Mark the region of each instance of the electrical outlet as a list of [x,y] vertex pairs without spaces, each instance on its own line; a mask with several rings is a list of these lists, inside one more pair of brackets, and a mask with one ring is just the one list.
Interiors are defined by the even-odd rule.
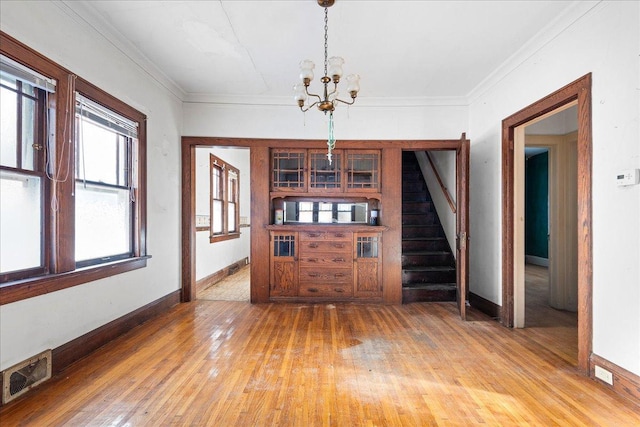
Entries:
[[595,377],[610,385],[613,385],[613,374],[610,372],[604,369],[599,366],[595,366]]

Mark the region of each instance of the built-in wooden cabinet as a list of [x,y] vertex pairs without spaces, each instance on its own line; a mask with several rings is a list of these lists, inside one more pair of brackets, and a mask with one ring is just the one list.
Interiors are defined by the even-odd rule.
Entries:
[[276,301],[353,301],[357,300],[382,301],[382,233],[387,227],[370,224],[371,211],[380,209],[381,181],[380,176],[381,150],[339,149],[333,151],[332,163],[328,161],[326,149],[280,149],[271,149],[270,192],[272,225],[266,225],[270,233],[269,286],[269,299]]
[[387,227],[365,226],[273,226],[267,226],[270,230],[271,249],[270,260],[270,296],[271,300],[329,301],[358,300],[377,301],[382,299],[382,264],[381,260],[382,248],[382,231]]

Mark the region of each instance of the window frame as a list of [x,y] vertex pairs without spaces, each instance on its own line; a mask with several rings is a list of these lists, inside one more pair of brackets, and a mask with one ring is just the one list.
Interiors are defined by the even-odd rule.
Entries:
[[[7,304],[145,267],[149,256],[146,251],[146,116],[142,113],[13,38],[0,30],[0,53],[13,60],[41,74],[57,81],[56,93],[49,95],[50,104],[55,106],[55,122],[53,126],[56,142],[50,149],[56,165],[62,165],[69,148],[67,141],[71,140],[71,152],[74,152],[74,125],[75,115],[65,112],[70,105],[75,112],[75,91],[94,101],[139,124],[138,129],[137,157],[138,161],[134,182],[137,205],[133,213],[134,226],[132,256],[125,259],[77,268],[75,258],[75,232],[74,228],[75,206],[73,196],[73,187],[75,183],[75,161],[73,157],[68,162],[68,170],[63,166],[61,177],[68,171],[68,178],[47,182],[48,191],[44,192],[43,210],[46,214],[44,230],[46,243],[44,250],[47,267],[44,274],[17,280],[2,277],[0,285],[0,305]],[[59,208],[54,211],[49,209],[51,201],[55,197]]]
[[35,119],[34,145],[43,141],[46,136],[46,119],[47,99],[42,89],[36,88],[36,97],[23,91],[23,81],[17,81],[17,89],[10,88],[2,85],[6,90],[10,90],[16,94],[16,121],[16,167],[0,166],[3,171],[29,176],[36,176],[40,178],[40,202],[41,206],[40,225],[41,236],[40,241],[41,249],[39,266],[22,269],[0,274],[0,283],[24,279],[30,277],[44,274],[48,271],[50,259],[47,249],[50,244],[49,209],[45,209],[45,201],[50,200],[49,193],[50,186],[45,171],[45,151],[42,145],[34,149],[33,158],[33,169],[24,169],[22,164],[23,158],[23,123],[24,97],[31,99],[36,102]]
[[[209,227],[210,239],[210,243],[233,239],[240,237],[240,170],[210,152],[210,166],[209,170],[210,180],[210,223]],[[213,229],[215,221],[214,218],[214,201],[218,201],[222,200],[222,218],[220,219],[222,224],[222,232],[214,233]],[[222,173],[218,189],[221,194],[221,198],[214,198],[214,170],[218,170]],[[235,230],[229,230],[229,207],[232,202],[235,206],[235,215],[234,213]],[[235,181],[235,192],[230,191],[230,176],[229,171],[234,172],[236,176]],[[233,197],[233,202],[230,201],[230,197]]]

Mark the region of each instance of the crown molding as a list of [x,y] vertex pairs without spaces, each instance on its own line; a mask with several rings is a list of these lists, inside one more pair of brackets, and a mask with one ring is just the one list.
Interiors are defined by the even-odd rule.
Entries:
[[168,91],[180,101],[184,101],[186,94],[180,87],[150,60],[145,56],[127,39],[101,16],[97,10],[92,6],[90,1],[82,1],[61,0],[52,2],[71,18],[88,29],[98,34],[146,73],[162,87]]
[[483,80],[473,89],[467,95],[468,103],[472,104],[489,91],[507,76],[513,72],[525,62],[560,35],[593,9],[602,3],[602,0],[592,1],[578,1],[576,0],[553,20],[539,31],[519,49]]
[[[298,107],[292,96],[256,96],[216,95],[204,93],[187,93],[184,99],[184,103],[226,105],[251,106],[271,106]],[[465,97],[413,97],[409,98],[391,97],[358,97],[353,107],[378,108],[428,107],[435,106],[468,106],[468,99]]]

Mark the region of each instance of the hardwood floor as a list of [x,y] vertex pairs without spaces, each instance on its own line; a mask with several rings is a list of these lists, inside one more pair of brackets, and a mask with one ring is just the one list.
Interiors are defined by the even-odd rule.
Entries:
[[241,301],[250,302],[250,266],[246,265],[235,273],[226,277],[217,283],[196,294],[197,299],[217,301],[223,300],[226,301]]
[[[3,427],[16,425],[211,426],[416,426],[420,425],[557,426],[631,426],[640,424],[640,408],[576,371],[575,361],[555,351],[549,351],[536,333],[505,328],[476,311],[469,310],[469,322],[459,320],[455,303],[416,303],[399,306],[340,304],[274,304],[256,305],[240,302],[200,300],[178,306],[110,343],[27,396],[0,408],[0,423]],[[554,327],[546,330],[553,336]]]
[[549,306],[548,299],[549,291],[548,268],[530,264],[525,264],[525,327],[530,337],[571,364],[577,365],[578,343],[578,320],[577,313],[573,312],[555,309]]

